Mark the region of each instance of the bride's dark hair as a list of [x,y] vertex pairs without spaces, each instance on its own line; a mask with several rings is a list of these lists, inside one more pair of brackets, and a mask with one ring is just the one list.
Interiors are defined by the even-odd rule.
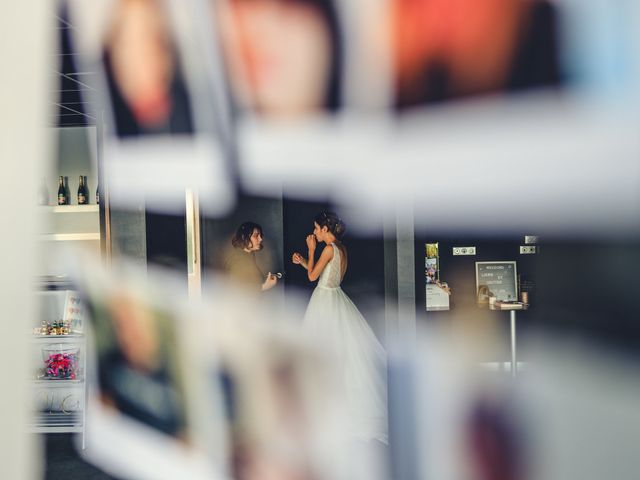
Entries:
[[317,223],[321,228],[326,226],[329,231],[339,239],[345,234],[346,227],[343,221],[336,214],[332,212],[323,211],[314,218],[315,223]]

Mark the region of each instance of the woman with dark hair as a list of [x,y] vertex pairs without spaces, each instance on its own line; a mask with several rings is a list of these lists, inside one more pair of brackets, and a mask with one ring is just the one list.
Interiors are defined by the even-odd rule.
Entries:
[[[377,440],[387,443],[386,362],[386,353],[358,309],[340,287],[348,266],[347,250],[340,240],[345,231],[345,223],[333,212],[322,212],[314,218],[314,234],[307,236],[308,257],[304,258],[300,253],[293,253],[292,262],[306,268],[310,282],[318,280],[305,314],[304,324],[314,338],[324,342],[343,367],[345,386],[353,436],[362,440]],[[317,241],[326,244],[316,263],[315,256]]]
[[225,260],[225,269],[229,277],[234,281],[252,289],[264,291],[271,289],[277,284],[277,277],[270,272],[265,276],[259,268],[255,258],[255,252],[260,251],[263,247],[262,243],[263,239],[263,233],[262,228],[259,224],[252,222],[245,222],[238,227],[231,241],[233,248],[227,256]]
[[253,251],[257,251],[262,250],[263,246],[262,244],[263,232],[262,228],[259,224],[252,222],[245,222],[239,226],[233,236],[231,242],[233,247],[239,249]]

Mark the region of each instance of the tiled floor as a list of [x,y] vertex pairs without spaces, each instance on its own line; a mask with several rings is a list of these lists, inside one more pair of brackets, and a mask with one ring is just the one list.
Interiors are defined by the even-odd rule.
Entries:
[[46,453],[45,473],[44,480],[117,480],[110,476],[84,461],[77,452],[74,445],[72,434],[66,434],[57,433],[43,435],[44,445]]

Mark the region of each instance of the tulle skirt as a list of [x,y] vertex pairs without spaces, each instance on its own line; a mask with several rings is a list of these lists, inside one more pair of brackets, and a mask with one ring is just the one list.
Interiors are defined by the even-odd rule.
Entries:
[[323,347],[338,361],[343,373],[348,412],[351,420],[351,429],[354,437],[367,441],[374,439],[388,443],[387,418],[386,359],[386,352],[357,308],[341,288],[332,288],[317,286],[312,295],[304,319],[304,326],[313,339],[323,343]]

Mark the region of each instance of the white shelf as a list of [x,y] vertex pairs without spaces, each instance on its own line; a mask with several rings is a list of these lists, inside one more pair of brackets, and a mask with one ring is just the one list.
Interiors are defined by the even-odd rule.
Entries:
[[53,213],[95,213],[99,212],[99,204],[91,204],[89,205],[56,205],[42,206],[41,208],[45,210],[49,211]]
[[100,233],[61,233],[59,234],[46,234],[42,235],[42,240],[57,241],[85,241],[100,240]]

